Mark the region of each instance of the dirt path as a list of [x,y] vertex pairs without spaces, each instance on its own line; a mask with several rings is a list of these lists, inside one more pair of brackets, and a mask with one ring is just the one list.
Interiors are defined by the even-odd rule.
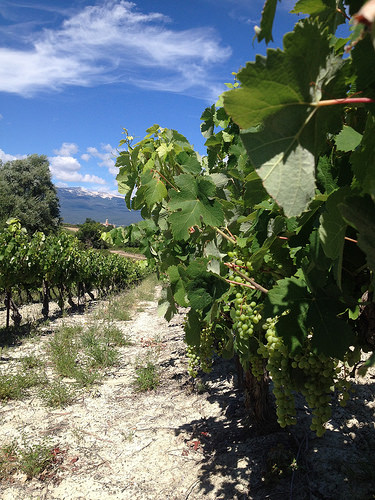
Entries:
[[[35,395],[23,401],[11,401],[1,406],[0,444],[23,437],[32,439],[47,438],[62,451],[61,463],[52,476],[43,480],[28,480],[20,473],[0,483],[0,497],[5,500],[48,499],[79,500],[140,500],[263,499],[282,500],[286,499],[367,500],[375,498],[374,423],[375,400],[374,385],[374,370],[364,379],[357,380],[355,397],[345,409],[334,408],[334,417],[325,436],[319,439],[309,430],[309,417],[302,399],[298,401],[298,416],[302,426],[264,436],[256,435],[243,410],[243,398],[235,388],[236,375],[231,362],[216,361],[212,374],[203,376],[198,383],[193,383],[187,374],[187,362],[183,340],[183,312],[168,324],[157,315],[157,301],[143,303],[143,309],[132,321],[116,323],[133,339],[133,345],[121,348],[119,365],[109,371],[103,383],[84,393],[78,402],[62,409],[47,409]],[[136,393],[133,386],[135,362],[149,357],[156,360],[161,374],[161,384],[155,391]],[[42,355],[45,344],[61,321],[85,324],[92,320],[93,312],[52,321],[38,343],[27,342],[9,351],[12,359],[31,353]]]
[[110,250],[111,253],[115,253],[121,255],[121,256],[137,260],[146,260],[146,258],[144,255],[140,254],[125,252],[121,250]]

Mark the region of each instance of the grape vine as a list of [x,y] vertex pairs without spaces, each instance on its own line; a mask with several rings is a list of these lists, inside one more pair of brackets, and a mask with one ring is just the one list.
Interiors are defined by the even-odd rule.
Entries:
[[19,297],[23,290],[29,298],[33,292],[42,294],[43,307],[42,312],[44,316],[48,317],[49,308],[48,304],[53,290],[56,298],[62,310],[66,299],[74,306],[72,294],[79,298],[86,293],[90,294],[94,289],[101,293],[106,293],[124,288],[142,278],[148,272],[143,263],[134,262],[113,254],[105,254],[92,250],[81,250],[78,240],[74,237],[63,232],[56,235],[52,234],[47,236],[39,231],[30,236],[16,219],[10,219],[5,229],[0,232],[0,294],[5,294],[5,303],[7,307],[7,319],[6,324],[8,328],[11,310],[14,323],[19,323],[22,318],[12,297],[17,289]]
[[[339,38],[336,28],[357,12],[355,1],[324,2],[299,0],[292,12],[305,14],[306,18],[297,22],[293,31],[285,35],[283,49],[268,49],[267,54],[247,63],[236,75],[236,80],[214,105],[203,112],[201,130],[206,139],[207,155],[202,158],[179,132],[155,125],[148,130],[145,138],[134,145],[126,130],[120,145],[126,148],[117,157],[119,189],[130,209],[141,209],[146,222],[131,230],[139,233],[166,284],[160,304],[161,311],[169,320],[179,307],[189,307],[185,325],[191,374],[210,368],[213,354],[229,357],[236,353],[244,369],[249,392],[258,384],[258,390],[272,380],[278,423],[283,427],[296,424],[295,393],[302,392],[312,412],[311,429],[319,436],[323,435],[332,410],[331,403],[334,396],[344,405],[350,396],[349,375],[359,363],[360,374],[375,363],[375,327],[372,323],[375,261],[375,171],[372,164],[375,153],[375,56],[373,31],[367,29],[374,19],[361,24],[363,15],[355,17],[356,27],[346,38]],[[272,23],[277,0],[267,0],[257,38],[269,42],[272,38]],[[261,422],[267,412],[265,405],[256,405],[255,417]]]

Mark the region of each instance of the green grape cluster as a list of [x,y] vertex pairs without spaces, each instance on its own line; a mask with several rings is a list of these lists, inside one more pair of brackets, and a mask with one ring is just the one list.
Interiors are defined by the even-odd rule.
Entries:
[[317,354],[311,348],[311,338],[307,339],[299,351],[291,353],[280,337],[278,337],[276,330],[277,318],[268,318],[263,325],[265,331],[265,343],[258,348],[258,353],[268,360],[267,367],[274,385],[273,390],[276,400],[276,409],[278,421],[281,427],[296,424],[296,412],[293,391],[298,391],[303,394],[312,412],[312,422],[310,427],[320,438],[326,430],[325,424],[331,417],[332,412],[331,407],[332,393],[336,388],[339,392],[340,405],[345,405],[349,397],[350,383],[341,375],[342,370],[337,360],[321,353]]
[[336,375],[337,361],[323,354],[316,354],[310,350],[309,340],[303,347],[303,351],[291,357],[292,361],[292,368],[302,370],[305,382],[301,388],[301,392],[305,397],[306,401],[312,412],[312,419],[311,430],[315,431],[318,437],[322,436],[326,430],[324,425],[331,417],[332,412],[331,408],[332,392],[334,388]]
[[266,344],[262,344],[258,349],[258,353],[268,360],[266,367],[273,381],[273,390],[276,400],[276,411],[279,425],[283,427],[296,424],[296,415],[295,402],[293,394],[293,385],[288,368],[289,364],[289,355],[288,350],[281,338],[277,337],[275,326],[278,318],[268,318],[262,327],[266,330],[265,336]]
[[186,354],[188,358],[188,372],[190,376],[195,378],[197,375],[200,362],[199,353],[199,348],[198,346],[194,346],[188,345],[186,350]]
[[235,347],[239,356],[242,366],[250,369],[255,378],[260,379],[264,374],[263,358],[257,353],[257,347],[259,344],[257,336],[256,327],[262,318],[255,301],[248,302],[246,291],[241,292],[237,292],[234,301],[234,314],[233,329],[235,336]]
[[[202,328],[200,336],[200,344],[196,346],[187,346],[187,355],[189,364],[188,371],[189,375],[196,378],[199,368],[206,373],[210,372],[212,368],[213,358],[214,353],[216,350],[215,345],[214,326],[210,324]],[[222,341],[218,343],[222,350],[224,346]]]
[[200,366],[202,370],[206,373],[210,372],[212,368],[213,357],[214,351],[214,342],[213,329],[211,325],[209,325],[201,330],[200,341],[200,349],[199,347],[200,355]]
[[[318,437],[322,436],[326,430],[326,423],[331,417],[332,413],[331,404],[333,391],[337,391],[340,405],[344,406],[349,398],[350,384],[347,379],[347,367],[358,361],[359,350],[349,351],[348,358],[344,364],[344,369],[339,366],[338,360],[323,354],[314,352],[311,343],[312,334],[307,338],[299,350],[291,352],[281,337],[277,333],[277,317],[264,320],[260,314],[261,308],[250,298],[251,294],[246,287],[240,285],[247,283],[245,278],[252,269],[250,262],[243,262],[248,258],[244,255],[240,256],[237,248],[235,252],[228,252],[228,256],[232,259],[235,269],[231,269],[229,279],[236,290],[235,297],[232,302],[234,309],[232,316],[233,322],[234,345],[244,369],[250,369],[254,376],[259,379],[264,376],[264,363],[273,383],[273,391],[276,401],[276,410],[278,422],[281,427],[297,424],[294,393],[299,392],[304,396],[312,414],[311,430],[315,432]],[[243,277],[239,276],[236,269],[240,269]]]

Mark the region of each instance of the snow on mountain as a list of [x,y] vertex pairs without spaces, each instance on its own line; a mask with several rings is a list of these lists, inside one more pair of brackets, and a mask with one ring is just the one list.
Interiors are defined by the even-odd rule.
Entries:
[[109,224],[126,226],[143,219],[142,218],[139,211],[130,211],[126,206],[123,195],[111,193],[94,192],[80,187],[69,187],[67,188],[57,188],[57,193],[59,198],[61,215],[63,222],[73,224],[80,224],[84,223],[87,217],[103,224],[107,219]]

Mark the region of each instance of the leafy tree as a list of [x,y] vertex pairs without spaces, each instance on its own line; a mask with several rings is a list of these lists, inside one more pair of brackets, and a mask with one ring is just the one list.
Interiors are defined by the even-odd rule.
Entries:
[[55,188],[51,180],[47,156],[34,154],[25,158],[4,163],[0,163],[0,227],[4,227],[6,221],[10,218],[17,218],[28,231],[32,233],[36,231],[54,232],[61,224],[59,202]]
[[79,240],[83,242],[86,247],[99,249],[108,248],[108,244],[101,238],[101,234],[106,231],[108,231],[114,227],[112,226],[107,227],[98,222],[97,222],[90,218],[87,218],[84,224],[82,224],[79,230],[76,235]]

